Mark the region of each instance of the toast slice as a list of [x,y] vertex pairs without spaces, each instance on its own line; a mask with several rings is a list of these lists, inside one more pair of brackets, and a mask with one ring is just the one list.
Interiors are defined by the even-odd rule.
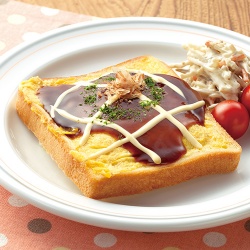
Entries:
[[[39,91],[45,87],[52,86],[74,85],[77,82],[82,81],[86,82],[92,79],[97,79],[105,73],[113,71],[114,65],[101,70],[84,75],[61,78],[42,79],[38,77],[34,77],[21,83],[19,87],[16,108],[18,114],[24,123],[35,135],[48,154],[52,157],[65,174],[74,182],[84,195],[91,198],[98,199],[136,194],[145,192],[156,189],[173,185],[201,176],[213,174],[219,174],[232,172],[236,169],[240,159],[241,152],[241,148],[214,119],[207,109],[204,113],[204,124],[195,123],[188,127],[188,132],[198,143],[200,147],[195,146],[183,135],[180,142],[184,145],[185,151],[177,160],[173,160],[165,163],[157,164],[145,161],[141,161],[134,157],[131,150],[123,145],[118,146],[107,152],[104,151],[120,139],[109,133],[100,132],[96,133],[90,133],[86,143],[79,143],[83,136],[71,136],[75,133],[74,129],[69,129],[61,126],[52,119],[51,114],[45,110],[44,105],[39,97]],[[139,70],[154,74],[165,74],[176,77],[176,75],[169,66],[157,59],[151,56],[141,56],[121,63],[115,66],[117,68]],[[100,151],[104,153],[95,157],[87,157]],[[132,120],[130,124],[131,127],[135,126],[136,121]],[[159,104],[152,105],[153,108]],[[152,154],[156,153],[151,150]]]

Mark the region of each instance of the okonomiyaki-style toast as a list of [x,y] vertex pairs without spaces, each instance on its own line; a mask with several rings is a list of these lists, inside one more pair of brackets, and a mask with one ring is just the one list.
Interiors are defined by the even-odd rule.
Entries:
[[77,186],[85,196],[98,199],[136,194],[177,184],[204,175],[228,173],[235,170],[240,160],[241,148],[214,119],[210,112],[205,108],[205,103],[197,93],[175,74],[167,64],[151,56],[140,56],[86,75],[43,79],[37,76],[24,81],[19,86],[16,108],[19,116],[24,123],[35,135],[44,148],[62,170]]

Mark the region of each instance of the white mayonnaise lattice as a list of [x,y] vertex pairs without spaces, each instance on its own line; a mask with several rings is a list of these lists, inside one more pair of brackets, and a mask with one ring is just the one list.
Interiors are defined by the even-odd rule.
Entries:
[[[115,142],[106,148],[102,149],[88,157],[88,159],[97,157],[103,154],[107,153],[120,146],[128,142],[130,142],[136,147],[151,157],[155,164],[161,164],[161,158],[153,151],[145,147],[136,139],[148,131],[161,121],[167,119],[174,124],[194,147],[201,148],[201,144],[196,140],[183,124],[172,116],[177,113],[202,107],[206,103],[203,101],[199,101],[195,103],[180,106],[168,111],[164,110],[161,106],[157,105],[150,106],[160,113],[132,134],[120,126],[112,122],[100,118],[102,114],[102,108],[106,105],[110,105],[119,99],[126,98],[132,99],[134,98],[138,98],[142,101],[150,101],[150,99],[141,93],[145,85],[144,78],[144,74],[156,81],[167,85],[179,94],[183,96],[182,91],[174,85],[162,77],[150,74],[146,72],[135,70],[116,70],[116,79],[107,84],[98,84],[97,87],[102,88],[106,88],[108,99],[92,117],[77,117],[59,108],[58,107],[65,96],[69,93],[83,86],[89,86],[96,80],[99,78],[88,81],[81,81],[77,82],[69,89],[61,94],[57,99],[55,103],[51,108],[50,114],[53,119],[55,116],[55,112],[66,118],[78,123],[86,124],[80,143],[82,145],[86,143],[90,135],[93,124],[110,127],[120,132],[125,137]],[[134,73],[133,77],[130,73]],[[109,75],[110,73],[104,74]]]

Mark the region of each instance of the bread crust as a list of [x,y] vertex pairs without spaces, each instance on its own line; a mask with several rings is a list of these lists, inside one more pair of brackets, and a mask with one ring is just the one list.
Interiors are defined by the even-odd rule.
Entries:
[[[137,163],[130,159],[128,163],[132,166],[137,166],[129,170],[117,172],[111,172],[110,176],[95,171],[91,164],[75,156],[75,148],[71,140],[66,136],[55,132],[58,127],[44,109],[34,100],[35,90],[21,86],[18,91],[18,95],[16,105],[17,112],[23,122],[35,135],[38,139],[40,143],[66,175],[72,180],[85,196],[96,199],[98,199],[135,194],[141,193],[160,188],[174,185],[194,178],[206,175],[228,173],[236,169],[240,159],[241,152],[241,148],[225,131],[214,119],[207,110],[204,131],[208,130],[207,134],[203,135],[200,140],[205,142],[202,150],[191,147],[187,141],[184,142],[187,148],[187,154],[177,161],[171,164],[156,166],[148,166]],[[157,59],[150,56],[144,56],[132,59],[117,65],[118,67],[125,66],[129,68],[140,69],[153,73],[175,74],[167,65]],[[90,79],[103,74],[112,68],[108,68],[89,74],[82,76],[72,77],[63,79],[72,82],[83,79]],[[46,79],[46,84],[50,85],[56,81],[60,81],[63,78]],[[197,133],[201,126],[195,128],[196,125],[191,127],[191,133]],[[220,140],[216,144],[216,136],[220,136]],[[206,141],[209,136],[211,137],[207,146]],[[98,165],[98,162],[93,163]]]

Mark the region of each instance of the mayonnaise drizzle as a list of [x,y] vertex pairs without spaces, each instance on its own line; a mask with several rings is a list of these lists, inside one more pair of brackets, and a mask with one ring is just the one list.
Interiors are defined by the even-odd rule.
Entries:
[[[69,89],[63,92],[57,99],[54,105],[51,105],[51,108],[50,115],[53,119],[55,116],[55,112],[54,112],[57,107],[59,106],[63,99],[67,94],[76,90],[83,86],[88,86],[92,84],[93,84],[93,80],[89,81],[79,81],[75,83],[75,85]],[[106,84],[98,84],[95,86],[100,87],[106,87]],[[97,79],[93,79],[95,80],[99,79],[98,77]]]
[[166,85],[172,89],[173,90],[180,95],[185,98],[184,94],[183,93],[180,89],[170,82],[165,79],[165,78],[152,74],[149,73],[142,70],[138,70],[132,69],[134,70],[127,70],[131,73],[140,73],[152,78],[154,80],[157,82],[160,82]]
[[[161,160],[159,156],[154,152],[145,147],[138,142],[135,137],[126,130],[120,126],[116,124],[103,119],[94,119],[93,121],[93,117],[91,118],[81,118],[74,116],[70,114],[64,110],[56,108],[55,110],[62,116],[66,118],[79,123],[88,124],[90,123],[108,127],[115,129],[121,133],[135,146],[150,156],[156,164],[162,163],[161,162]],[[118,146],[116,145],[114,146],[115,143],[110,146],[108,150],[106,149],[101,150],[98,152],[89,156],[88,159],[97,157],[104,153],[107,153]],[[124,144],[123,142],[121,145]]]
[[[183,124],[173,117],[169,110],[168,111],[164,110],[161,106],[157,105],[152,107],[153,108],[161,114],[163,114],[165,118],[169,120],[171,122],[180,130],[183,135],[193,146],[197,148],[201,148],[202,147],[201,145],[192,135]],[[204,101],[200,101],[193,104],[187,105],[183,105],[183,110],[189,110],[198,108],[204,105],[205,103]],[[143,95],[141,95],[140,98],[142,100],[149,100],[150,102],[150,99]]]
[[[180,131],[183,135],[193,146],[197,148],[201,148],[202,146],[192,135],[183,124],[173,117],[174,114],[184,111],[196,109],[203,106],[206,103],[203,101],[199,101],[195,103],[187,105],[183,105],[174,109],[167,111],[158,105],[150,106],[160,113],[148,122],[135,132],[131,134],[126,130],[120,126],[116,124],[103,119],[99,119],[102,113],[100,110],[91,118],[80,118],[68,113],[64,110],[58,108],[58,107],[65,96],[69,93],[80,88],[82,86],[88,86],[92,84],[101,77],[111,74],[109,72],[97,78],[87,81],[82,81],[76,82],[74,86],[61,94],[57,99],[54,105],[51,105],[51,109],[50,114],[53,119],[55,116],[55,111],[65,118],[69,119],[78,123],[82,123],[86,125],[83,135],[80,141],[80,145],[84,145],[87,141],[90,135],[93,124],[109,127],[115,129],[124,135],[124,138],[115,142],[109,146],[94,153],[89,156],[88,155],[88,159],[95,158],[103,154],[107,153],[120,146],[128,142],[130,142],[139,149],[145,153],[149,155],[156,165],[161,163],[161,158],[156,153],[140,144],[136,138],[139,137],[148,131],[156,125],[162,120],[167,119],[175,125]],[[154,80],[162,83],[166,85],[182,96],[184,96],[181,90],[177,87],[165,79],[159,76],[154,75],[144,71],[138,70],[131,70],[125,69],[131,73],[140,73],[150,77]],[[103,105],[110,105],[117,100],[107,100]],[[145,96],[141,94],[139,98],[142,100],[151,100]],[[106,84],[97,84],[97,87],[106,87]]]

